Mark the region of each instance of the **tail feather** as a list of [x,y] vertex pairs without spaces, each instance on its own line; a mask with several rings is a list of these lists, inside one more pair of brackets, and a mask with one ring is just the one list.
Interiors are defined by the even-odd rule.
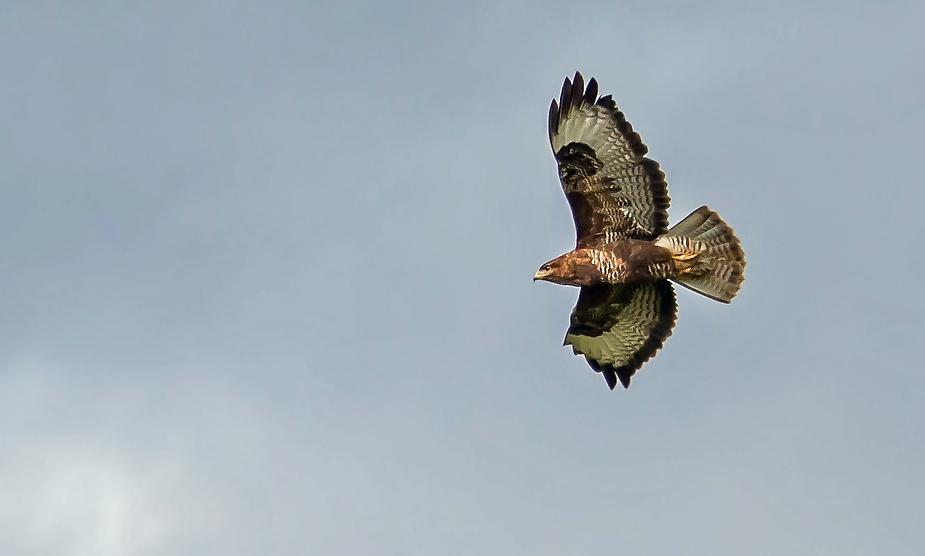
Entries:
[[731,228],[717,214],[704,205],[693,212],[662,236],[656,240],[656,244],[670,250],[681,271],[674,279],[676,283],[715,300],[727,303],[737,294],[744,280],[745,256],[738,239]]

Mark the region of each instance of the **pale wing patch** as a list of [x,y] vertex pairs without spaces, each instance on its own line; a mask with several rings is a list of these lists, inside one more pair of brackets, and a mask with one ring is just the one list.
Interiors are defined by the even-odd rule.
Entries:
[[574,355],[584,355],[599,362],[619,366],[628,361],[633,354],[648,336],[638,329],[619,330],[615,328],[595,338],[578,335],[567,335],[566,344],[572,346]]

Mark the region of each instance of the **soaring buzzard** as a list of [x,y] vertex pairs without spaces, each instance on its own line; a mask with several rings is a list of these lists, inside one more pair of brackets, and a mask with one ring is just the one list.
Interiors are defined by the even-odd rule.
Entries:
[[676,319],[676,298],[670,280],[717,301],[728,303],[736,295],[744,279],[745,255],[732,229],[714,212],[703,205],[669,230],[667,182],[657,162],[644,156],[649,151],[609,95],[598,97],[598,84],[592,77],[586,89],[581,73],[576,73],[573,81],[565,80],[558,103],[553,99],[548,119],[549,137],[558,165],[560,180],[573,215],[577,238],[575,249],[542,265],[533,279],[581,287],[564,344],[572,346],[574,354],[583,354],[592,368],[603,375],[609,387],[614,389],[618,379],[626,389],[636,371],[659,350],[671,333]]

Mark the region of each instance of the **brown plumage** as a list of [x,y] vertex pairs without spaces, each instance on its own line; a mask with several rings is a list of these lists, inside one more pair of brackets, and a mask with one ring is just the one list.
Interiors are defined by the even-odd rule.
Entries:
[[718,301],[728,303],[736,295],[744,278],[745,256],[731,228],[714,212],[703,206],[668,230],[668,198],[666,179],[657,162],[645,157],[648,150],[610,96],[598,97],[598,84],[592,77],[586,89],[581,73],[576,73],[573,81],[566,78],[558,103],[553,99],[549,114],[549,138],[558,164],[560,180],[572,212],[576,230],[576,249],[542,265],[533,279],[582,287],[564,343],[583,355],[594,370],[603,374],[611,390],[619,380],[626,389],[636,371],[659,350],[672,331],[676,317],[676,298],[670,280]]

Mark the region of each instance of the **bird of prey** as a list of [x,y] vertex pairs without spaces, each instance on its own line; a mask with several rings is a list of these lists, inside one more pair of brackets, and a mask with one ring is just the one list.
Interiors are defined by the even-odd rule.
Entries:
[[669,230],[667,182],[657,162],[645,156],[648,149],[609,95],[598,97],[598,84],[592,77],[586,87],[581,73],[576,73],[573,80],[565,79],[558,102],[553,99],[548,118],[549,139],[558,165],[560,181],[572,213],[577,237],[575,249],[542,265],[533,279],[581,287],[577,303],[572,312],[564,345],[571,345],[574,353],[583,355],[594,371],[601,373],[612,390],[618,381],[627,389],[635,372],[661,348],[675,325],[677,305],[672,281],[712,299],[727,303],[736,295],[744,279],[745,255],[732,229],[717,214],[703,205]]

